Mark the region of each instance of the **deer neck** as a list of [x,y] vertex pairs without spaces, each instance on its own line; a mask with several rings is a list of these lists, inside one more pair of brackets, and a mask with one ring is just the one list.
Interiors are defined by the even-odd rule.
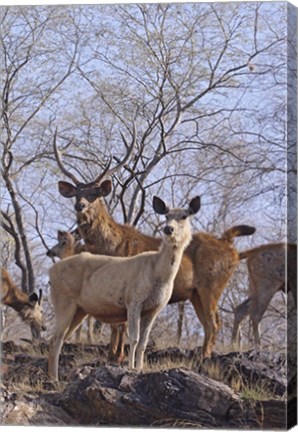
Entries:
[[157,260],[157,265],[156,272],[159,273],[162,279],[169,279],[173,282],[175,278],[179,269],[183,254],[185,249],[191,241],[191,233],[189,232],[182,240],[178,242],[173,239],[164,238],[158,253]]
[[62,259],[64,259],[72,256],[76,254],[76,245],[72,244],[73,245],[70,245],[64,250],[62,255],[61,258]]
[[97,199],[91,207],[90,211],[78,216],[79,229],[88,249],[88,247],[92,248],[93,253],[113,255],[118,246],[121,241],[121,237],[119,235],[119,226],[114,220],[108,212],[105,205],[101,199]]

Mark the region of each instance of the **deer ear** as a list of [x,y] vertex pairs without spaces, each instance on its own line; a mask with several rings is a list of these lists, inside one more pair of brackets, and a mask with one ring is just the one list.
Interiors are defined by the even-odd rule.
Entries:
[[201,200],[199,196],[195,196],[197,197],[193,198],[189,204],[189,214],[192,215],[196,214],[199,210],[201,205]]
[[35,292],[29,295],[29,303],[33,305],[39,301],[39,297],[38,296]]
[[99,189],[99,196],[105,197],[105,196],[109,195],[112,189],[112,184],[111,180],[105,180],[100,186],[98,189]]
[[42,289],[39,289],[38,304],[41,305],[42,297],[43,294]]
[[60,230],[58,230],[57,232],[57,236],[58,242],[63,236],[64,238],[64,232]]
[[154,211],[158,214],[164,215],[168,213],[169,211],[168,207],[166,205],[163,200],[162,200],[156,196],[154,196],[153,199],[153,207]]
[[76,187],[69,183],[64,181],[59,181],[58,184],[59,191],[61,195],[67,198],[73,197],[77,194],[77,190]]

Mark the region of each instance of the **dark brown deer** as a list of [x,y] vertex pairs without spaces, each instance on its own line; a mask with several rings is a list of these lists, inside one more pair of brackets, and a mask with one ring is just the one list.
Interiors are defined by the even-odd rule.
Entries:
[[[220,327],[220,323],[217,307],[219,299],[229,279],[233,273],[239,261],[238,253],[233,244],[234,237],[254,234],[255,228],[244,225],[240,225],[228,229],[220,239],[208,233],[199,232],[193,235],[193,239],[183,255],[182,262],[175,280],[173,293],[169,303],[190,300],[200,321],[204,328],[205,333],[203,347],[203,357],[210,356]],[[56,143],[56,134],[54,140],[54,150],[58,164],[62,172],[72,180],[74,184],[59,180],[59,192],[66,198],[74,197],[79,230],[90,252],[114,256],[133,256],[142,252],[158,250],[161,240],[141,233],[132,226],[119,224],[114,220],[107,210],[103,200],[111,191],[112,183],[108,178],[123,166],[132,154],[136,139],[136,135],[134,130],[132,143],[128,146],[122,135],[127,151],[126,156],[118,165],[111,169],[109,164],[95,180],[89,183],[82,183],[71,173],[67,170],[62,161]]]
[[5,268],[1,268],[1,302],[2,304],[10,307],[16,311],[23,321],[29,324],[32,331],[32,335],[34,339],[39,339],[42,330],[46,330],[43,320],[42,307],[41,309],[42,294],[42,290],[39,290],[39,295],[33,293],[29,295],[21,291],[14,283],[8,272]]
[[[235,309],[234,323],[232,337],[232,342],[237,349],[240,345],[240,324],[248,315],[252,322],[255,346],[260,346],[260,336],[259,327],[263,316],[268,307],[271,300],[275,293],[279,291],[291,292],[297,305],[297,245],[293,244],[277,243],[271,243],[240,253],[240,259],[247,259],[247,263],[249,284],[249,297],[239,305]],[[285,283],[287,275],[287,288]]]

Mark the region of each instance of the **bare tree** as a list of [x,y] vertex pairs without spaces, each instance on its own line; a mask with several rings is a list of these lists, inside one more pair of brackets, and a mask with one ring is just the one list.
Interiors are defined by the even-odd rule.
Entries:
[[[156,233],[159,224],[147,205],[153,194],[166,193],[175,205],[182,205],[195,193],[202,195],[202,209],[196,228],[219,233],[237,222],[258,226],[252,243],[258,245],[265,241],[282,241],[286,235],[286,186],[284,181],[287,168],[296,179],[295,165],[286,167],[284,153],[286,146],[286,81],[287,7],[283,4],[245,3],[145,4],[128,5],[11,7],[3,9],[1,25],[1,47],[3,54],[1,94],[2,102],[2,126],[1,151],[2,173],[5,188],[2,194],[2,224],[15,246],[14,258],[23,273],[23,289],[34,289],[35,279],[44,280],[48,263],[44,253],[48,242],[55,237],[57,229],[71,229],[76,222],[71,205],[58,195],[57,182],[61,176],[53,154],[53,138],[58,125],[57,143],[65,165],[84,181],[93,180],[111,157],[114,165],[121,159],[124,151],[120,129],[128,139],[133,133],[133,122],[138,128],[137,144],[132,160],[118,173],[113,175],[113,192],[108,199],[109,208],[116,220],[136,225],[144,232]],[[243,287],[239,292],[231,286],[223,299],[222,308],[230,311],[245,294],[245,284],[240,280],[233,285]],[[240,249],[252,246],[251,240],[241,241]]]
[[35,129],[40,121],[39,117],[44,107],[62,84],[72,73],[75,52],[67,68],[61,70],[58,77],[49,78],[45,69],[40,76],[30,76],[35,65],[39,71],[40,66],[50,54],[54,54],[50,47],[44,44],[44,38],[54,13],[53,9],[42,8],[38,11],[35,7],[28,10],[21,8],[7,8],[4,12],[1,25],[1,46],[3,55],[2,84],[2,147],[1,159],[2,165],[2,175],[6,188],[4,192],[3,201],[8,201],[12,207],[2,211],[3,222],[2,227],[15,240],[15,261],[22,271],[22,291],[33,292],[35,285],[35,276],[31,257],[29,234],[26,225],[22,197],[18,190],[18,181],[31,166],[39,163],[48,152],[42,144],[42,134],[37,140],[36,146],[32,147],[32,141]]

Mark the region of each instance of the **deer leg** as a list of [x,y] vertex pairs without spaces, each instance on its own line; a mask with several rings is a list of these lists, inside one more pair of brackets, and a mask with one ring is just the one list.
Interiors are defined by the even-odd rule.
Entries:
[[260,321],[258,318],[254,317],[251,318],[252,323],[254,339],[255,346],[256,348],[260,348],[261,344],[260,339]]
[[121,364],[125,356],[124,349],[126,332],[127,330],[127,323],[123,323],[123,324],[118,325],[118,345],[115,357],[118,364]]
[[65,336],[76,314],[77,308],[76,304],[71,304],[68,299],[68,304],[64,303],[64,309],[63,307],[61,298],[60,309],[55,311],[56,317],[56,326],[54,334],[50,342],[49,352],[48,359],[48,375],[53,379],[58,381],[58,365],[60,352],[64,341]]
[[202,324],[204,329],[204,338],[202,350],[203,352],[203,358],[210,357],[212,350],[219,328],[219,317],[215,306],[215,312],[212,311],[211,306],[211,301],[207,294],[204,298],[204,304],[201,300],[199,294],[195,291],[191,298],[191,303],[192,303],[198,318]]
[[203,345],[203,359],[211,356],[213,348],[215,344],[216,340],[220,327],[220,321],[217,309],[217,304],[216,300],[210,297],[206,296],[203,306],[204,312],[204,324],[203,322],[205,333]]
[[215,345],[216,339],[219,329],[217,322],[216,316],[216,312],[208,311],[210,312],[206,314],[206,323],[204,329],[205,329],[205,333],[203,345],[203,358],[207,358],[211,356],[214,345]]
[[213,347],[215,343],[216,337],[219,330],[219,316],[218,316],[216,304],[212,306],[212,301],[208,295],[204,296],[204,302],[202,302],[200,297],[198,293],[194,292],[191,298],[192,303],[196,313],[204,328],[204,339],[202,351],[203,351],[203,358],[210,357]]
[[261,283],[255,283],[255,291],[258,295],[253,300],[253,307],[250,308],[250,316],[252,323],[254,337],[255,347],[261,347],[260,334],[260,323],[262,319],[264,314],[266,311],[273,296],[279,289],[280,285],[279,283],[273,284],[271,280],[265,280]]
[[[64,340],[68,339],[77,328],[77,330],[76,334],[82,327],[82,322],[85,318],[87,314],[85,313],[83,309],[79,308],[78,308],[66,334]],[[79,329],[78,327],[79,325]]]
[[88,343],[93,344],[94,342],[94,327],[95,319],[93,317],[89,316],[88,315],[87,322],[87,337]]
[[215,332],[214,330],[212,341],[213,345],[215,344],[217,336],[221,327],[221,320],[217,309],[215,312]]
[[234,315],[234,321],[232,335],[232,339],[231,341],[235,349],[240,348],[240,336],[241,326],[240,328],[241,323],[249,313],[249,308],[251,304],[251,300],[252,299],[248,298],[247,299],[235,308]]
[[111,324],[111,334],[109,347],[108,358],[109,362],[115,362],[116,360],[117,346],[118,348],[119,343],[119,339],[118,324]]
[[150,332],[152,328],[152,326],[157,316],[158,311],[154,310],[156,311],[149,313],[142,317],[141,316],[140,331],[140,338],[137,346],[136,353],[136,365],[137,371],[141,371],[143,367],[143,363],[145,350],[147,345]]
[[185,303],[183,302],[179,302],[178,305],[178,313],[179,317],[178,320],[177,337],[177,343],[179,346],[181,341],[182,335],[182,330],[184,317],[185,307]]
[[75,334],[75,340],[77,343],[82,341],[82,334],[83,328],[83,324],[82,324],[78,327],[77,328]]
[[128,327],[130,347],[129,358],[129,368],[134,369],[135,367],[135,354],[136,348],[138,344],[140,335],[140,326],[141,310],[141,306],[136,304],[129,306],[127,312],[128,320]]
[[[208,322],[204,308],[200,297],[198,293],[195,291],[190,299],[193,306],[195,310],[197,316],[199,320],[202,324],[204,329],[204,336],[203,349],[202,347],[203,353],[203,357],[207,357],[208,355],[206,354],[207,348],[209,345],[211,341],[212,334],[212,330]],[[209,304],[209,299],[208,302]],[[209,355],[210,356],[211,352]]]
[[190,300],[193,306],[197,316],[202,325],[205,327],[205,317],[203,308],[202,303],[200,297],[196,291],[194,291],[192,296]]
[[252,324],[254,339],[254,343],[256,348],[260,348],[261,347],[260,334],[260,323],[265,312],[269,304],[272,297],[270,297],[263,301],[262,304],[257,304],[255,308],[250,312],[250,316]]

